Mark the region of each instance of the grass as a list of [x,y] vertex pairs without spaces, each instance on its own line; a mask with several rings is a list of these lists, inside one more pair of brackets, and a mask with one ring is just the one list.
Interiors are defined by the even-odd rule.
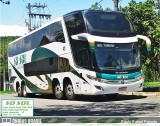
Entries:
[[5,91],[0,91],[0,95],[7,94],[12,94],[13,92],[9,90]]
[[144,82],[144,85],[145,87],[150,86],[160,86],[160,82]]

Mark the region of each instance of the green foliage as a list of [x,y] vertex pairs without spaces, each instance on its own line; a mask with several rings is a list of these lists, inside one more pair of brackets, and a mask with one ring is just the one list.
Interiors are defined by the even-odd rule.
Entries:
[[146,82],[159,81],[160,81],[160,76],[158,71],[154,69],[152,68],[154,67],[147,67],[146,65],[142,65],[142,69],[144,76],[145,83]]
[[97,10],[95,9],[103,10],[102,5],[100,3],[96,2],[95,4],[91,5],[91,8],[89,9],[94,9]]
[[3,37],[0,37],[0,78],[2,78],[3,74],[2,73],[5,68],[5,72],[7,72],[4,74],[8,75],[7,70],[8,72],[8,61],[7,57],[8,49],[8,44],[12,41],[18,38],[18,36],[12,37],[14,36],[10,36],[6,37],[7,36]]
[[[91,5],[91,8],[89,9],[99,10],[103,10],[102,5],[100,3],[96,2],[95,4]],[[111,11],[111,8],[107,7],[105,10]]]
[[158,82],[145,82],[144,85],[145,87],[150,86],[160,86],[160,81]]
[[12,94],[13,92],[9,90],[7,91],[0,91],[0,95],[7,94]]
[[146,45],[144,42],[140,41],[141,60],[142,64],[143,64],[142,67],[144,73],[145,79],[145,81],[156,81],[160,80],[159,68],[160,52],[160,26],[159,22],[160,18],[158,14],[159,13],[159,9],[157,12],[157,8],[158,8],[160,3],[159,1],[157,2],[153,0],[146,0],[146,1],[142,3],[142,2],[137,3],[135,0],[131,0],[131,1],[129,4],[129,6],[122,8],[121,6],[120,11],[121,11],[125,12],[132,23],[135,31],[137,34],[141,34],[147,36],[151,39],[152,44],[151,45],[151,51],[149,54],[146,50]]

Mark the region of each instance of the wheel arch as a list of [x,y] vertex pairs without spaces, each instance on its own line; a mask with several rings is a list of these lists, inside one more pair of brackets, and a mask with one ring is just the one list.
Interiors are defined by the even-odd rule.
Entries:
[[66,99],[70,100],[74,100],[76,97],[75,90],[74,89],[74,85],[72,81],[69,77],[65,77],[63,80],[63,84],[64,92]]
[[26,84],[25,80],[22,80],[21,83],[21,88],[22,86],[22,85],[26,85]]
[[18,92],[18,88],[22,86],[20,84],[19,81],[16,81],[16,92]]
[[63,89],[64,89],[66,85],[70,82],[72,83],[71,79],[68,77],[64,77],[63,80]]

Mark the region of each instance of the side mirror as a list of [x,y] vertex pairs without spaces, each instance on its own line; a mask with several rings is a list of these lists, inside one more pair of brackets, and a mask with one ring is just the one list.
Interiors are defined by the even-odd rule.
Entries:
[[142,40],[146,41],[146,43],[147,51],[150,52],[151,50],[151,42],[149,38],[145,36],[141,35],[137,35],[138,40],[139,39],[143,39]]
[[75,40],[88,41],[86,35],[82,33],[81,34],[73,35],[70,37]]

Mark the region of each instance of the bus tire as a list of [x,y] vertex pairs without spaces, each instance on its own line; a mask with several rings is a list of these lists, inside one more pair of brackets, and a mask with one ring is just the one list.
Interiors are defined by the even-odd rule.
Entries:
[[17,89],[17,91],[18,97],[22,97],[23,96],[21,87],[19,86]]
[[65,95],[68,100],[74,100],[76,95],[75,95],[72,84],[71,83],[70,81],[65,87]]
[[26,90],[26,85],[23,84],[22,87],[22,95],[23,97],[27,97],[28,95],[27,91]]
[[61,87],[59,83],[57,83],[54,88],[54,92],[56,99],[61,100],[63,99],[63,90],[62,92]]

